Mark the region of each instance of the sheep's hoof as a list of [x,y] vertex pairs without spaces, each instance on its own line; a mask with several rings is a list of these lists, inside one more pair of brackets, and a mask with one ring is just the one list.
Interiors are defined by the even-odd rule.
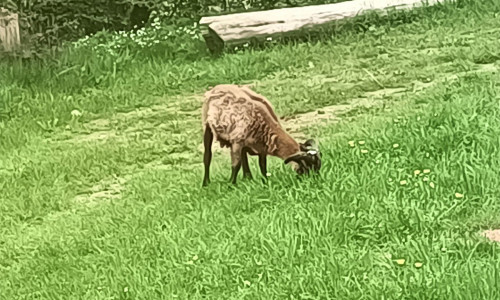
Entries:
[[211,180],[204,180],[202,184],[202,187],[207,187],[209,185],[210,181]]

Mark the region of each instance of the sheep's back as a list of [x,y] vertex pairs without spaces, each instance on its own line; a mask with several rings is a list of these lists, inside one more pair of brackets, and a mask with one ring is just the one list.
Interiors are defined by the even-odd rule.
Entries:
[[271,123],[275,126],[279,126],[279,123],[268,100],[263,97],[256,99],[258,95],[247,88],[243,88],[235,85],[218,85],[205,93],[202,112],[203,126],[210,126],[218,141],[222,143],[227,143],[243,142],[247,144],[257,143],[265,137]]

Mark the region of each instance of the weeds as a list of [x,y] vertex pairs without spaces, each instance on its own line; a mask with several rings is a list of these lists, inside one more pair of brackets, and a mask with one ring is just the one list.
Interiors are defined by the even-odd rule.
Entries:
[[74,49],[84,49],[90,51],[100,57],[119,57],[126,53],[134,53],[138,56],[152,58],[164,55],[169,59],[173,59],[175,55],[182,54],[183,50],[182,44],[188,43],[188,47],[192,47],[194,43],[201,41],[202,37],[197,24],[187,27],[178,27],[178,26],[162,24],[159,18],[155,18],[149,27],[141,28],[136,28],[132,31],[121,31],[114,33],[103,31],[91,36],[87,36],[71,44]]

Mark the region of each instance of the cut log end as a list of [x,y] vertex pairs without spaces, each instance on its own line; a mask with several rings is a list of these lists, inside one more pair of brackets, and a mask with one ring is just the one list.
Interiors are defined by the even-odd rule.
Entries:
[[220,38],[218,34],[208,26],[207,27],[203,33],[203,37],[205,41],[208,48],[212,54],[216,54],[222,52],[225,46],[224,41]]

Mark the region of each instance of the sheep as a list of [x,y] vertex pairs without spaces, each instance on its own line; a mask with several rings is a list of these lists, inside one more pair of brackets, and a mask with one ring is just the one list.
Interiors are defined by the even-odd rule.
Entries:
[[202,186],[207,186],[210,182],[209,175],[212,156],[212,144],[215,137],[222,147],[229,147],[231,152],[232,170],[230,181],[236,185],[236,178],[242,166],[244,178],[253,179],[248,163],[248,155],[258,156],[260,170],[263,177],[267,179],[267,155],[278,157],[284,160],[285,164],[292,163],[294,169],[299,175],[308,174],[312,170],[318,173],[321,167],[321,154],[314,140],[310,139],[303,143],[298,143],[283,129],[276,115],[270,102],[263,96],[256,93],[246,86],[227,84],[221,84],[212,88],[204,94],[202,110],[203,141],[204,147],[204,176]]

